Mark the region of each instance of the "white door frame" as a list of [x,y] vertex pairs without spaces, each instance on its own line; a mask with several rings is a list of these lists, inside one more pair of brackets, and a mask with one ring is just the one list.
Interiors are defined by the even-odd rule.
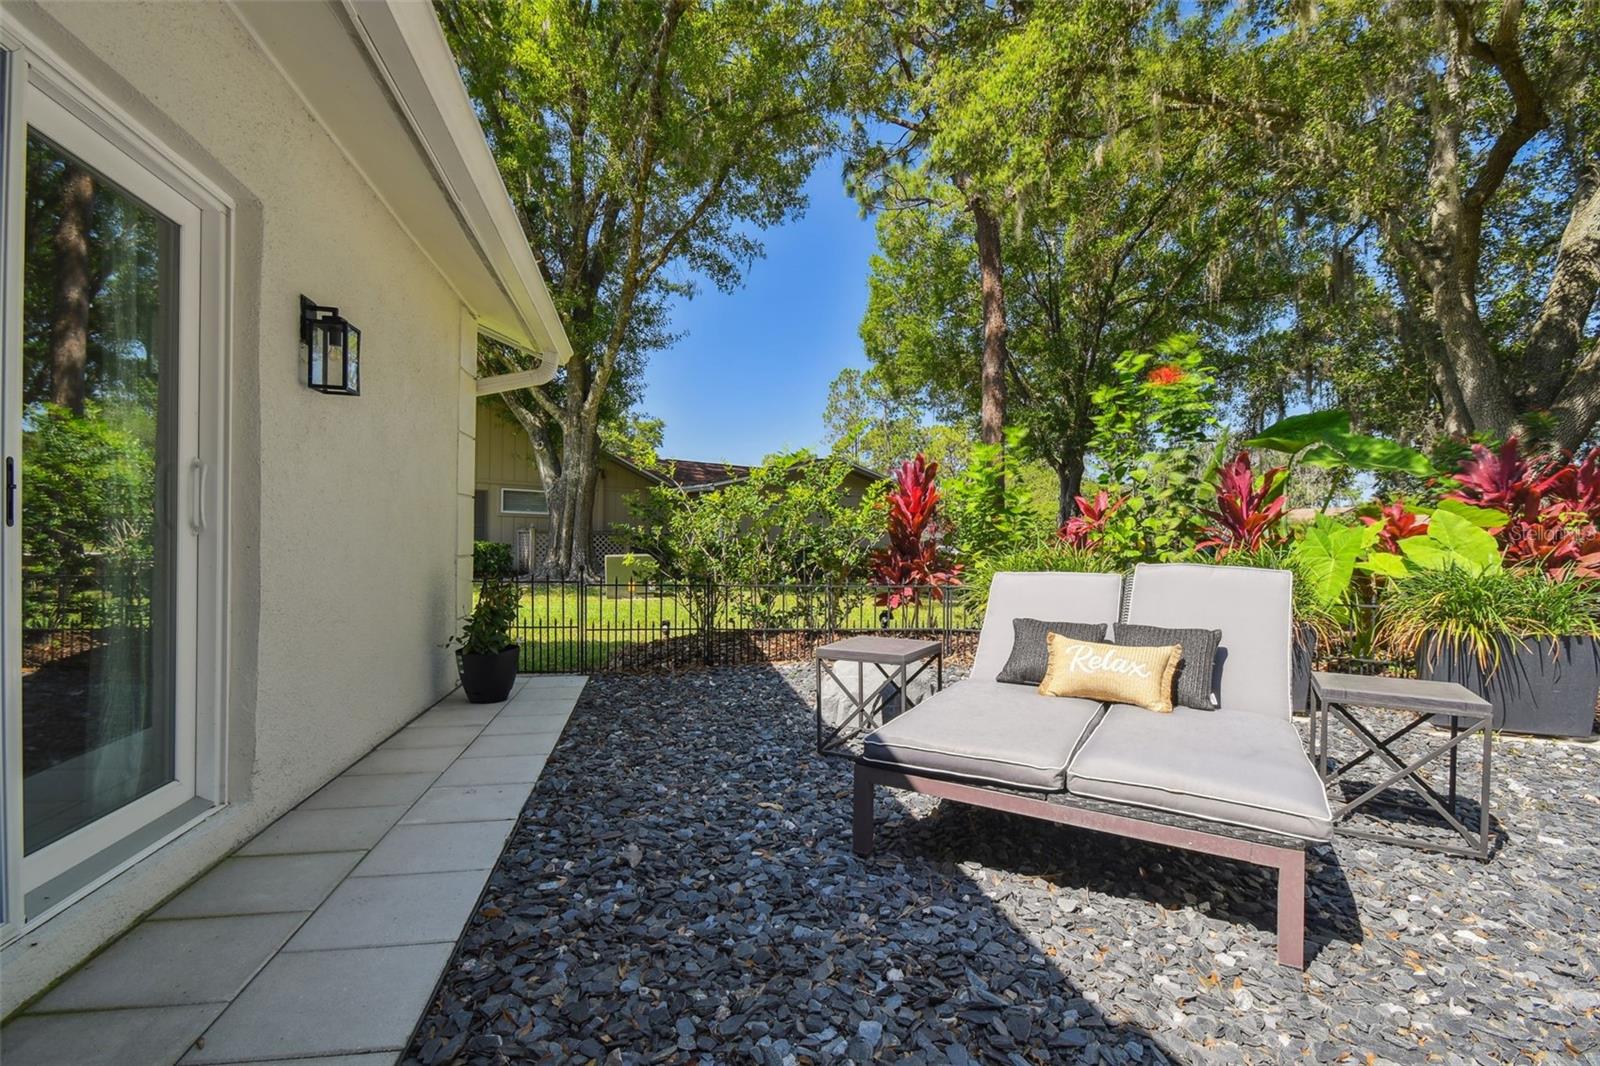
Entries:
[[22,189],[27,128],[32,126],[180,226],[178,249],[178,355],[180,428],[174,462],[178,467],[173,504],[180,634],[177,667],[177,780],[23,859],[22,837],[20,529],[0,526],[0,663],[5,666],[0,696],[4,823],[0,828],[0,944],[49,917],[170,839],[173,833],[107,871],[39,915],[22,914],[26,892],[194,796],[220,805],[226,798],[227,554],[228,487],[226,473],[233,206],[228,197],[14,22],[0,28],[5,73],[0,182],[4,333],[0,340],[0,449],[17,462],[20,481],[21,429],[17,397],[21,379]]

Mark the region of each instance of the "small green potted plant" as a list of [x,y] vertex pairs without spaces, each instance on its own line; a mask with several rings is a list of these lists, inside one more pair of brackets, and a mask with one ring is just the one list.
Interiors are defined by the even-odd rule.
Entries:
[[515,681],[519,663],[519,647],[511,641],[510,632],[516,621],[519,596],[517,584],[503,575],[490,574],[483,577],[473,611],[462,619],[462,631],[449,641],[457,650],[461,682],[469,701],[473,703],[502,702],[508,697]]
[[1447,565],[1417,571],[1390,584],[1379,606],[1381,637],[1400,655],[1415,657],[1419,677],[1457,682],[1487,699],[1493,706],[1495,728],[1538,735],[1588,737],[1593,732],[1600,675],[1600,582],[1582,578],[1553,578],[1535,567],[1473,567]]

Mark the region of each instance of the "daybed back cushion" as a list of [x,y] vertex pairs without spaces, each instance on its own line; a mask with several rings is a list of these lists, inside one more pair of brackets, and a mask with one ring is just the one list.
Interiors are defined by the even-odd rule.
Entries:
[[1013,643],[1013,621],[1018,618],[1110,624],[1118,620],[1123,580],[1119,575],[1051,572],[1006,572],[994,575],[970,678],[992,682],[1009,659]]
[[1291,713],[1292,576],[1288,571],[1201,564],[1139,564],[1134,570],[1127,611],[1128,623],[1169,627],[1217,629],[1222,633],[1217,656],[1217,691],[1221,709],[1288,717]]

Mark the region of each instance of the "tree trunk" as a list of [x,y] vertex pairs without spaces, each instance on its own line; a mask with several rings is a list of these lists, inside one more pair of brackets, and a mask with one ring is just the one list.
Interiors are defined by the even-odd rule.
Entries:
[[1600,413],[1600,342],[1596,342],[1579,363],[1557,401],[1550,409],[1552,426],[1551,444],[1560,451],[1574,451],[1589,439]]
[[1007,397],[1007,340],[1000,230],[998,220],[980,199],[973,198],[968,202],[974,218],[981,284],[983,339],[981,383],[980,438],[984,443],[1003,444]]
[[549,580],[566,580],[593,579],[598,576],[590,565],[588,548],[591,540],[593,504],[598,480],[599,443],[597,434],[576,429],[562,434],[561,462],[559,473],[545,485],[550,507],[550,539],[537,576]]
[[1058,527],[1077,513],[1076,499],[1082,492],[1082,484],[1084,472],[1084,456],[1082,450],[1078,450],[1053,465],[1058,478],[1058,512],[1057,521]]
[[1427,299],[1409,268],[1394,255],[1389,262],[1400,298],[1396,308],[1394,328],[1401,341],[1419,352],[1427,368],[1441,407],[1444,434],[1454,437],[1465,437],[1471,433],[1471,420],[1457,381],[1454,369],[1436,321],[1426,312]]
[[1585,328],[1600,288],[1600,159],[1584,166],[1569,217],[1558,246],[1556,262],[1543,304],[1529,337],[1524,358],[1523,376],[1526,383],[1528,404],[1537,409],[1555,404],[1583,345]]
[[54,237],[58,273],[51,338],[52,401],[80,415],[84,412],[88,324],[92,297],[89,266],[89,236],[95,191],[93,175],[77,166],[69,164],[62,182],[61,210]]
[[1438,323],[1473,432],[1502,437],[1509,433],[1515,420],[1515,414],[1501,370],[1474,300],[1467,289],[1447,266],[1430,285],[1434,317]]

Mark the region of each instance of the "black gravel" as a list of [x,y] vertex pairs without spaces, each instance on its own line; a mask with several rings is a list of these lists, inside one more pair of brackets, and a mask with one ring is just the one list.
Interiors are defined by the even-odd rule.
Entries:
[[811,752],[810,668],[738,668],[655,677],[601,676],[591,680],[456,951],[405,1062],[946,1063],[1341,1062],[1600,1062],[1600,746],[1503,738],[1496,751],[1498,850],[1489,865],[1349,839],[1311,851],[1308,931],[1315,957],[1304,975],[1275,965],[1274,874],[1245,865],[880,789],[876,855],[860,861],[849,852],[849,764]]

